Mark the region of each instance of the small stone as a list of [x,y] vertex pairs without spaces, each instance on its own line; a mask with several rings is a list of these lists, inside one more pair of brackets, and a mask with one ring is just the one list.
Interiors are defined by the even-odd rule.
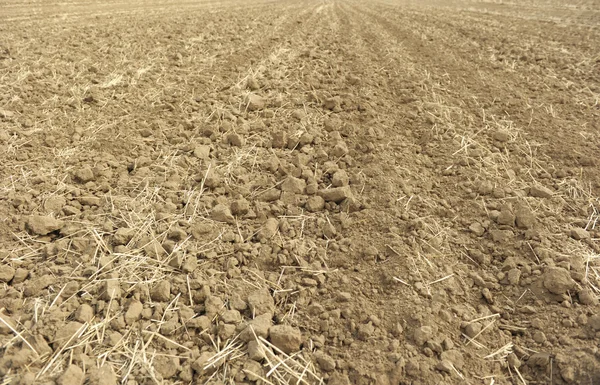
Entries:
[[178,252],[173,252],[175,253],[172,253],[171,257],[168,263],[169,266],[175,268],[180,268],[183,264],[184,256],[182,253]]
[[422,327],[415,329],[413,336],[414,340],[418,347],[423,345],[429,340],[433,338],[433,328],[430,326],[422,326]]
[[235,219],[230,210],[226,205],[222,204],[217,204],[212,210],[211,214],[211,218],[216,221],[230,223],[234,223]]
[[14,117],[15,113],[11,111],[3,109],[0,109],[0,118],[6,119],[8,120]]
[[416,377],[420,375],[421,375],[421,367],[419,359],[415,358],[414,358],[409,359],[406,363],[405,368],[406,373],[410,376]]
[[188,235],[184,230],[178,227],[174,227],[169,231],[168,235],[168,239],[178,242],[182,241],[186,239]]
[[277,234],[277,233],[279,226],[279,221],[275,218],[269,218],[260,230],[258,234],[258,239],[261,240],[266,240],[270,239]]
[[499,230],[495,229],[489,231],[492,240],[497,243],[505,243],[509,241],[514,235],[513,231],[509,230]]
[[344,212],[349,213],[353,213],[359,211],[363,207],[359,200],[352,196],[343,200],[340,204],[340,209]]
[[341,121],[338,119],[327,118],[324,122],[324,128],[327,132],[338,131],[339,131],[341,125]]
[[208,317],[212,318],[223,310],[223,300],[219,296],[213,295],[208,295],[204,301],[205,313]]
[[273,345],[287,354],[290,354],[299,350],[302,339],[302,335],[299,329],[293,327],[288,325],[274,325],[269,330],[269,336],[270,340]]
[[494,304],[494,298],[490,290],[486,287],[487,288],[483,288],[481,292],[482,296],[486,301],[489,304]]
[[545,334],[541,331],[537,330],[539,331],[535,331],[533,335],[533,340],[538,343],[542,344],[543,343],[547,340]]
[[541,353],[535,353],[530,356],[527,362],[528,365],[532,367],[538,367],[545,368],[549,365],[551,357],[552,357],[551,354],[547,353],[539,352]]
[[520,280],[521,272],[519,269],[515,268],[510,270],[509,270],[507,274],[507,277],[509,284],[514,285],[518,285]]
[[83,330],[83,323],[72,321],[62,326],[57,330],[53,340],[52,341],[54,350],[55,349],[62,347],[70,340],[73,342],[77,341],[76,335]]
[[250,294],[247,301],[251,312],[255,316],[267,313],[273,313],[275,309],[275,305],[274,300],[270,293],[266,290],[259,290]]
[[49,346],[45,338],[39,334],[34,335],[29,335],[26,339],[29,344],[39,355],[40,357],[45,356],[49,356],[53,353],[53,349]]
[[80,183],[86,183],[95,179],[94,173],[90,167],[84,167],[75,171],[73,175],[76,181]]
[[30,233],[37,235],[43,236],[59,230],[64,227],[64,222],[61,221],[49,216],[41,216],[35,215],[27,218],[26,226]]
[[318,212],[324,209],[325,205],[325,200],[320,196],[313,196],[306,200],[305,206],[306,210],[310,212]]
[[14,278],[16,271],[15,269],[10,266],[6,264],[2,264],[1,266],[0,264],[0,282],[4,283],[8,283],[9,282]]
[[12,280],[13,284],[16,284],[24,282],[28,277],[30,272],[26,269],[22,268],[17,268],[15,272],[14,276]]
[[201,317],[193,318],[186,323],[186,326],[204,331],[209,329],[211,327],[212,323],[210,318],[206,316],[199,316]]
[[515,353],[511,353],[507,356],[507,360],[508,364],[514,367],[519,368],[522,364],[522,363],[519,359]]
[[101,199],[97,197],[93,196],[82,196],[84,197],[80,197],[77,199],[81,205],[88,206],[92,207],[93,206],[97,207],[101,205]]
[[497,141],[503,143],[507,142],[510,140],[510,136],[508,132],[503,130],[497,130],[499,131],[495,131],[492,135],[492,138]]
[[255,78],[251,77],[247,79],[246,86],[249,90],[255,91],[261,88],[258,82]]
[[552,293],[555,294],[561,295],[566,293],[574,288],[575,284],[574,280],[571,277],[569,271],[563,268],[557,267],[548,267],[543,276],[543,284],[546,289]]
[[220,338],[222,340],[228,340],[232,338],[233,338],[236,333],[237,328],[235,324],[220,323],[217,327],[217,334]]
[[467,325],[464,329],[466,335],[470,338],[474,338],[482,329],[482,325],[476,322],[475,323],[471,323]]
[[245,215],[249,212],[250,208],[250,202],[243,198],[240,198],[240,199],[233,201],[231,205],[231,213],[236,216],[241,216]]
[[566,383],[570,384],[575,383],[576,379],[575,375],[575,371],[573,367],[571,366],[562,366],[560,369],[560,374],[562,378]]
[[57,385],[78,385],[83,384],[84,376],[82,369],[75,365],[69,365],[63,374],[59,377],[57,381]]
[[66,204],[67,203],[65,197],[61,196],[57,196],[49,198],[44,202],[44,209],[49,212],[57,213],[61,212],[63,208]]
[[10,317],[6,314],[0,313],[0,317],[3,321],[0,321],[0,335],[2,335],[11,334],[14,329],[18,327],[17,323]]
[[529,195],[533,197],[542,198],[551,198],[553,195],[553,191],[548,188],[544,186],[538,185],[534,186],[531,186],[529,190]]
[[337,187],[319,191],[319,195],[327,202],[333,202],[338,203],[342,202],[346,198],[352,197],[352,193],[349,186],[345,186],[341,187]]
[[596,305],[598,304],[598,300],[591,290],[586,288],[581,290],[578,294],[578,298],[581,304],[586,305]]
[[119,346],[117,345],[122,342],[123,334],[115,330],[109,330],[108,332],[107,330],[106,341],[107,345],[113,347]]
[[338,170],[333,174],[332,179],[332,185],[335,187],[340,187],[347,186],[349,183],[349,177],[346,171],[344,170]]
[[278,200],[281,196],[281,191],[277,189],[273,188],[271,188],[259,194],[257,197],[259,201],[268,202],[273,202]]
[[298,109],[293,111],[291,117],[299,121],[304,120],[302,119],[306,118],[306,112],[302,109]]
[[247,347],[248,358],[255,361],[260,361],[264,359],[265,358],[265,354],[262,347],[261,346],[258,341],[254,340],[252,340],[248,342]]
[[158,240],[154,239],[145,245],[144,246],[143,248],[146,254],[151,257],[155,259],[160,259],[164,257],[168,254],[164,247],[162,245]]
[[480,275],[475,272],[471,272],[469,275],[469,277],[473,280],[474,284],[480,287],[486,287],[486,282]]
[[536,218],[532,211],[528,207],[524,205],[518,205],[515,210],[515,218],[517,227],[521,229],[533,229],[536,223]]
[[585,240],[590,238],[590,233],[584,229],[582,228],[575,228],[571,229],[570,235],[573,239],[578,240]]
[[350,379],[349,379],[348,375],[342,373],[334,372],[329,378],[327,385],[351,385]]
[[168,301],[171,297],[170,292],[171,284],[169,280],[164,280],[157,283],[151,291],[150,295],[152,300],[159,302],[164,302]]
[[23,294],[27,297],[32,297],[40,294],[40,290],[41,291],[45,289],[51,285],[55,283],[56,280],[54,276],[50,275],[43,275],[28,283],[25,287]]
[[234,336],[237,329],[236,325],[228,324],[224,323],[220,323],[217,327],[217,334],[222,341],[226,341],[230,339]]
[[363,251],[363,255],[369,259],[375,259],[379,254],[379,250],[373,245],[367,245]]
[[308,183],[305,191],[307,195],[313,195],[317,193],[319,188],[317,183],[315,182],[317,181],[310,181],[312,182]]
[[103,283],[100,295],[101,299],[109,301],[113,299],[117,299],[121,298],[121,294],[122,294],[119,281],[116,279],[108,279]]
[[302,286],[311,287],[316,287],[318,286],[318,282],[314,279],[305,277],[306,278],[302,278],[300,283],[301,283]]
[[89,305],[84,303],[80,305],[77,309],[74,314],[74,320],[79,322],[84,323],[91,321],[94,317],[94,312],[93,308]]
[[193,318],[196,314],[196,312],[191,308],[185,305],[181,304],[179,306],[179,316],[180,320],[184,323]]
[[600,329],[600,317],[599,313],[588,318],[587,323],[594,331],[599,331]]
[[136,230],[135,229],[127,228],[119,228],[115,233],[113,236],[113,243],[115,246],[120,245],[127,245],[132,239],[135,235],[136,234]]
[[80,288],[79,282],[75,281],[70,281],[66,283],[66,284],[63,288],[61,295],[62,298],[69,298],[73,296],[78,292],[79,292]]
[[242,321],[242,317],[240,312],[237,310],[227,310],[221,315],[221,319],[224,323],[229,324],[238,324]]
[[265,99],[258,95],[254,94],[250,93],[252,94],[247,95],[245,99],[246,107],[248,111],[253,111],[260,110],[264,108],[266,103]]
[[216,173],[210,173],[205,178],[203,173],[204,183],[204,185],[209,188],[213,189],[218,187],[222,185],[224,181],[223,182],[223,178],[220,174]]
[[453,349],[454,345],[454,343],[450,338],[446,337],[443,341],[442,343],[443,345],[443,349],[445,350],[449,350]]
[[369,322],[365,324],[362,324],[358,326],[357,335],[360,340],[366,341],[372,336],[375,331],[375,327],[372,322]]
[[352,298],[352,294],[348,292],[339,292],[337,295],[337,299],[342,302],[347,302],[351,300]]
[[503,225],[514,226],[516,217],[514,213],[512,211],[508,210],[501,210],[501,211],[496,220],[499,225]]
[[81,212],[82,211],[77,208],[69,205],[67,205],[62,208],[62,210],[63,214],[67,216],[72,216],[80,214]]
[[255,336],[260,337],[267,338],[272,324],[273,313],[265,313],[258,316],[249,322],[248,321],[248,326],[244,329],[240,335],[240,339],[246,342],[253,341],[255,340]]
[[173,356],[159,356],[154,359],[153,364],[154,369],[161,375],[163,379],[168,379],[173,377],[179,372],[180,366],[180,362],[179,357]]
[[304,194],[304,193],[306,186],[306,182],[302,179],[297,178],[293,177],[288,177],[281,185],[281,191],[293,193],[298,194]]
[[238,147],[242,147],[244,144],[244,140],[242,136],[236,133],[231,133],[226,136],[225,141],[228,144],[232,146]]
[[220,360],[211,367],[207,367],[207,365],[213,357],[214,353],[207,351],[201,353],[199,357],[193,362],[191,366],[194,371],[202,375],[202,374],[213,371],[222,364],[223,360]]
[[286,133],[282,131],[277,131],[272,133],[272,137],[271,144],[273,148],[284,148],[287,144],[288,139]]
[[494,189],[494,184],[490,181],[482,181],[479,185],[477,190],[479,194],[484,195],[488,195],[492,193]]
[[252,382],[262,383],[261,379],[263,379],[265,374],[262,366],[259,362],[251,360],[247,360],[244,364],[243,371],[245,374],[247,379]]
[[469,230],[474,234],[477,236],[482,236],[485,232],[485,228],[478,222],[474,222],[469,226]]
[[133,323],[141,318],[141,314],[143,310],[143,304],[139,301],[134,299],[129,302],[129,303],[127,310],[124,316],[125,321],[128,325],[132,325]]
[[453,372],[453,368],[452,363],[446,360],[442,360],[436,364],[436,370],[447,373],[451,373]]
[[326,372],[330,372],[336,369],[336,363],[334,359],[330,356],[322,352],[316,352],[314,356],[317,363],[322,370]]
[[304,133],[299,139],[299,143],[298,141],[300,147],[306,146],[312,144],[314,140],[314,136],[308,133]]
[[336,158],[340,158],[348,154],[349,150],[345,142],[338,142],[331,151],[331,155]]
[[199,145],[195,147],[193,152],[194,156],[200,159],[208,159],[210,155],[211,148],[207,145]]
[[340,106],[340,98],[338,96],[326,99],[323,103],[323,107],[329,110],[339,110]]
[[10,139],[10,136],[6,130],[0,129],[0,143],[4,143],[9,141],[8,140]]
[[360,83],[361,79],[359,77],[352,75],[348,75],[346,79],[347,79],[348,83],[352,85],[356,85]]
[[106,364],[98,368],[93,367],[90,369],[89,378],[88,376],[89,385],[117,385],[117,377],[114,371],[110,365]]
[[[111,319],[109,324],[113,330],[125,331],[124,330],[127,326],[126,324],[123,315],[119,315]],[[165,327],[168,323],[169,322],[165,322],[162,326],[161,332],[164,331]]]

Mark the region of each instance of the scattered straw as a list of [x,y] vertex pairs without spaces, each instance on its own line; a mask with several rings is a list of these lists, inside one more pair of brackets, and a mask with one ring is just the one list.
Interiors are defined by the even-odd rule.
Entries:
[[1,322],[13,332],[13,334],[31,349],[39,358],[39,354],[28,341],[24,338],[20,332],[19,332],[2,317],[2,309],[0,309],[0,322]]

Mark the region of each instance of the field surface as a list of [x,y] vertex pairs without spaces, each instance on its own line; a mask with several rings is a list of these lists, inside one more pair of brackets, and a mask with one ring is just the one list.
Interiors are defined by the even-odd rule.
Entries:
[[597,1],[517,0],[513,2],[356,0],[44,1],[0,0],[0,381],[2,385],[289,384],[367,385],[430,384],[600,384],[600,40],[600,5]]

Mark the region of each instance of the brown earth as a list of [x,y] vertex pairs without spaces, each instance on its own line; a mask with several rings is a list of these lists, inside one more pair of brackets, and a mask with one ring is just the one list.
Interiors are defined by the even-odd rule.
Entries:
[[600,382],[600,243],[600,5],[594,1],[529,0],[516,3],[469,1],[265,1],[24,2],[0,1],[0,374],[3,384],[451,384],[594,384]]

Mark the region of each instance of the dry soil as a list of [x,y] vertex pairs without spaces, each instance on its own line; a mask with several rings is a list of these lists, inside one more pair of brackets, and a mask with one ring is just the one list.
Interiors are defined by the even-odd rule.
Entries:
[[600,168],[600,4],[596,1],[555,0],[499,1],[289,0],[159,1],[44,1],[0,0],[0,376],[3,384],[129,384],[390,384],[596,384],[600,382]]

